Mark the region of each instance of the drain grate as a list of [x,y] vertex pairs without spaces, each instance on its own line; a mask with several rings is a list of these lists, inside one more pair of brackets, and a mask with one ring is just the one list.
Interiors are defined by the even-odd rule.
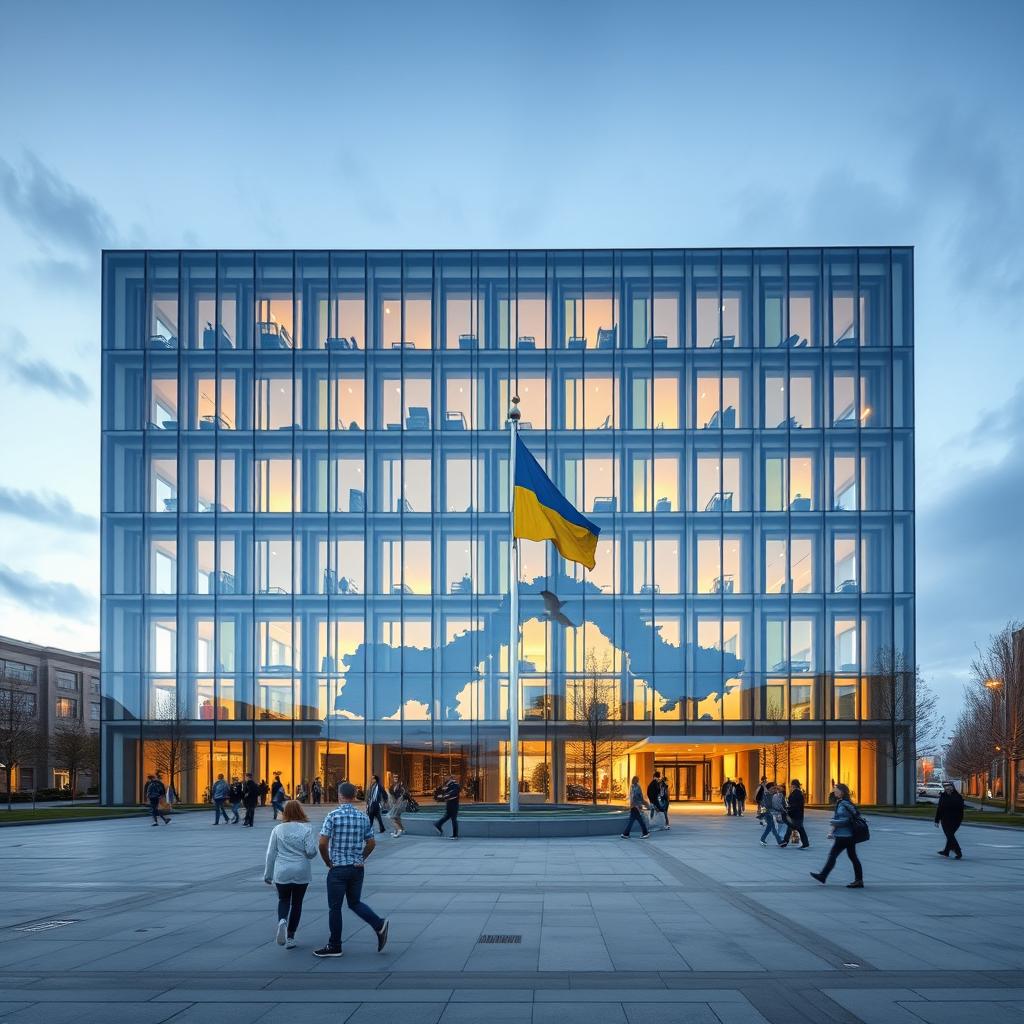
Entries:
[[41,922],[16,928],[17,931],[29,933],[39,932],[59,928],[73,924],[78,922],[77,918],[72,920],[56,920]]
[[520,944],[522,940],[522,935],[481,934],[477,943],[490,944]]

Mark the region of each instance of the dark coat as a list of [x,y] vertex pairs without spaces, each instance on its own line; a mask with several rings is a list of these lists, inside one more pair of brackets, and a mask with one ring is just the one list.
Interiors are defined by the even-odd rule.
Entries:
[[944,792],[940,795],[936,809],[935,822],[948,826],[958,827],[963,821],[965,804],[962,796],[954,790],[950,793]]
[[742,783],[737,783],[734,788],[734,795],[737,800],[741,802],[745,802],[747,798],[747,791],[745,785]]
[[788,799],[788,817],[795,823],[802,823],[804,818],[805,800],[803,791],[799,788],[795,788],[791,790]]
[[254,780],[246,780],[242,787],[243,801],[246,807],[255,807],[259,799],[259,788]]
[[646,791],[648,799],[651,803],[656,804],[660,802],[660,779],[652,779],[648,785]]

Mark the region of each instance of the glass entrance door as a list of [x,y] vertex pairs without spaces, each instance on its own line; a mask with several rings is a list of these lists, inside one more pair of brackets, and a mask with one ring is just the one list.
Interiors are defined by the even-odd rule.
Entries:
[[670,801],[677,801],[703,800],[704,764],[693,762],[667,761],[665,762],[655,762],[655,770],[660,772],[667,781]]

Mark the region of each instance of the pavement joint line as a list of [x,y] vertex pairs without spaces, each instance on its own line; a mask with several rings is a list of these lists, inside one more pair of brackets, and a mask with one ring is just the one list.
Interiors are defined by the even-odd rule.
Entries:
[[785,938],[796,943],[809,953],[831,963],[839,972],[847,970],[843,965],[848,962],[859,962],[861,970],[877,971],[877,967],[864,958],[848,950],[791,919],[781,919],[769,911],[764,905],[688,864],[684,864],[680,859],[650,844],[641,844],[640,848],[645,855],[659,863],[682,883],[696,883],[707,891],[716,894],[739,910],[753,917],[762,924],[781,934]]

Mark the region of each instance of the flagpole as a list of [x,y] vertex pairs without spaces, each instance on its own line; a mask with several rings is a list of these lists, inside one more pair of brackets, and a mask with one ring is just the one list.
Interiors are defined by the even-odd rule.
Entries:
[[510,812],[515,813],[519,811],[519,743],[518,739],[519,711],[519,625],[518,599],[519,550],[514,528],[516,457],[517,438],[520,417],[519,396],[513,396],[508,414],[510,438],[509,483],[510,519],[509,572],[510,601],[509,656],[509,800]]

